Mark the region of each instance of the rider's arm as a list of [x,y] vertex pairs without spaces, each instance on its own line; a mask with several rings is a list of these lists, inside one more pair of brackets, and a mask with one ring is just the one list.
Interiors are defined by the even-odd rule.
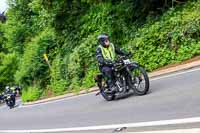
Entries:
[[104,60],[101,50],[101,48],[97,48],[96,53],[96,57],[97,61],[101,64],[104,64]]
[[124,50],[121,49],[117,47],[115,47],[115,52],[118,54],[123,56],[124,54],[125,56],[128,55],[130,54]]

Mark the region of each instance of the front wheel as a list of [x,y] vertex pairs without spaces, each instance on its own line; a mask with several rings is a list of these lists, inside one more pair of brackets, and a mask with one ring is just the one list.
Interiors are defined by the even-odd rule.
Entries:
[[147,94],[147,93],[149,90],[149,78],[147,74],[147,73],[144,68],[140,67],[136,67],[138,68],[134,68],[131,72],[131,74],[128,79],[128,83],[130,88],[134,90],[135,94],[139,95],[143,95]]

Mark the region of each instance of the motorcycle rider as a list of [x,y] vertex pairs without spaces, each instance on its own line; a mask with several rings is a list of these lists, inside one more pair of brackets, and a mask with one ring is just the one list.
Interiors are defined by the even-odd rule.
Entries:
[[100,70],[103,74],[108,80],[107,79],[107,84],[109,89],[112,93],[115,92],[115,88],[112,86],[114,85],[113,80],[113,73],[112,69],[113,65],[116,55],[116,54],[120,55],[124,56],[123,55],[127,56],[131,54],[132,53],[127,53],[126,51],[122,50],[119,48],[115,46],[110,42],[109,37],[107,34],[100,34],[97,39],[98,39],[99,46],[98,47],[96,50],[96,58],[99,64],[99,68]]
[[13,92],[9,86],[6,86],[5,89],[5,94],[12,93],[13,93]]
[[17,85],[17,86],[14,87],[14,90],[17,96],[20,96],[22,93],[22,88],[21,87]]
[[[15,94],[12,89],[8,86],[6,86],[5,90],[5,94],[4,99],[6,103],[10,108],[10,110],[13,106],[14,108],[15,102]],[[8,94],[9,96],[10,94],[13,105],[11,106],[10,107],[10,103],[7,99]]]

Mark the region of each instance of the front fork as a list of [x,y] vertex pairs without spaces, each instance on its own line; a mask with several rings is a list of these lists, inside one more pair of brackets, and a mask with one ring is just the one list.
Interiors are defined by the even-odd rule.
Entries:
[[131,78],[132,81],[136,80],[132,78],[136,77],[135,76],[134,73],[131,72],[133,69],[138,68],[140,67],[138,63],[136,62],[133,63],[128,66],[126,66],[126,70],[128,75],[127,78]]

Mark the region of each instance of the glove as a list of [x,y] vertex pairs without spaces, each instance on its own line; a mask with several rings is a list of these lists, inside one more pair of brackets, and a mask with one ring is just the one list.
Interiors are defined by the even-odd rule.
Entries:
[[127,55],[129,58],[133,57],[133,53],[129,52]]

